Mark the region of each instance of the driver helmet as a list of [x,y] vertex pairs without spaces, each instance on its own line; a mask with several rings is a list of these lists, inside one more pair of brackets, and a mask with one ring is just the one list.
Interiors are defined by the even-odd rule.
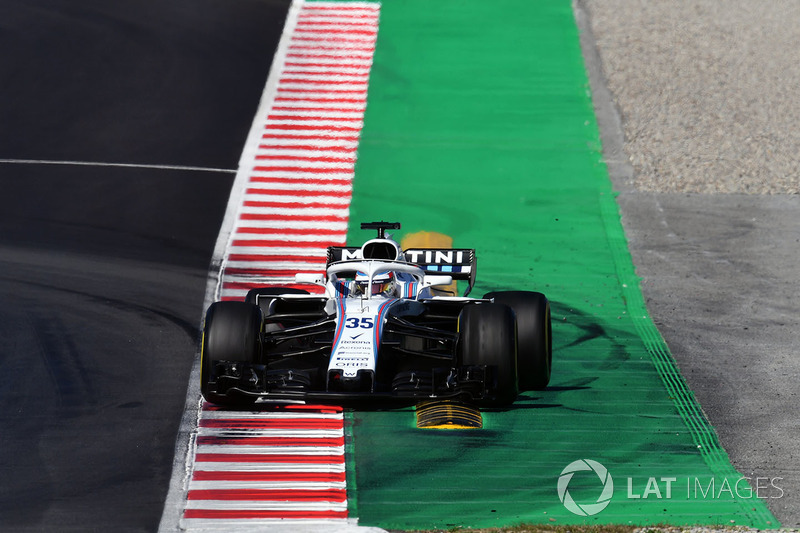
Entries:
[[394,274],[391,272],[384,272],[376,274],[373,277],[371,289],[369,286],[369,276],[365,273],[359,271],[356,273],[355,280],[358,291],[362,294],[370,294],[372,295],[387,294],[393,291],[394,287]]

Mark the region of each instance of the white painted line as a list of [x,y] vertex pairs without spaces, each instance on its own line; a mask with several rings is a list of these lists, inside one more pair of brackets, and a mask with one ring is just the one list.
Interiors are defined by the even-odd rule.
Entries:
[[[355,533],[360,532],[364,529],[383,533],[385,531],[377,528],[361,528],[356,526],[356,521],[347,518],[311,519],[273,518],[248,518],[247,520],[237,519],[215,519],[213,528],[217,531],[244,533],[315,533],[319,532],[334,533]],[[209,520],[201,518],[182,518],[182,531],[209,531]]]
[[[251,247],[241,246],[231,247],[232,264],[238,261],[252,265],[261,260],[260,258],[267,256],[285,256],[284,260],[297,263],[296,259],[308,257],[319,257],[321,260],[327,257],[325,252],[319,252],[319,246],[313,246],[295,247],[284,247],[276,246],[262,247],[256,250]],[[245,259],[239,259],[240,256],[249,256],[254,258],[253,262]],[[320,262],[320,266],[323,266],[324,260]]]
[[273,129],[277,126],[292,125],[302,127],[308,127],[313,126],[317,129],[323,129],[323,127],[337,128],[342,127],[359,128],[363,127],[363,120],[359,117],[335,116],[326,117],[316,113],[312,116],[297,114],[284,114],[271,116],[269,124],[264,128],[268,130]]
[[286,419],[303,419],[336,420],[341,419],[341,414],[337,412],[330,413],[310,412],[300,410],[272,411],[233,411],[206,409],[203,413],[203,419],[228,419],[232,420],[241,419],[248,419],[256,417],[261,420]]
[[323,246],[327,246],[327,243],[336,241],[340,242],[344,242],[344,240],[330,235],[294,235],[290,237],[286,236],[279,236],[260,235],[246,234],[242,235],[240,231],[236,235],[240,235],[242,244],[247,240],[254,240],[258,238],[262,238],[279,240],[283,242],[307,242],[318,247]]
[[[295,208],[289,213],[287,209],[279,208],[253,208],[245,206],[242,209],[242,214],[280,215],[295,216],[327,217],[325,216],[347,217],[348,213],[348,209],[344,207],[338,209],[328,208]],[[230,249],[233,247],[228,248],[233,253],[237,253]]]
[[[231,268],[262,270],[268,271],[271,270],[293,270],[297,272],[320,272],[324,270],[326,255],[319,255],[319,262],[313,263],[301,260],[295,261],[290,261],[286,260],[282,261],[241,261],[233,260],[229,263]],[[272,284],[279,278],[275,278],[275,280],[271,279],[264,283]],[[248,281],[251,283],[255,282],[251,277]],[[291,279],[293,284],[294,276],[286,279]]]
[[[268,147],[264,146],[257,162],[260,166],[273,168],[288,167],[294,169],[305,166],[310,167],[338,169],[348,172],[353,171],[356,157],[355,150],[351,150],[332,148],[325,151],[313,151],[300,149]],[[327,184],[319,183],[320,187]]]
[[[276,139],[262,140],[259,144],[259,149],[264,149],[264,147],[277,146],[308,146],[312,143],[308,141],[289,138],[274,138]],[[333,147],[357,148],[358,144],[357,141],[334,139],[318,139],[313,141],[313,144],[318,146],[320,150]]]
[[311,60],[288,63],[284,74],[301,75],[308,73],[313,73],[317,75],[328,74],[334,71],[338,74],[343,75],[367,75],[370,70],[371,64],[366,61],[357,62],[353,61],[342,60],[332,63],[318,62]]
[[[292,220],[248,220],[237,230],[241,233],[245,233],[247,229],[260,230],[274,230],[283,229],[287,230],[287,234],[292,234],[291,230],[304,231],[309,231],[318,229],[318,224],[314,221]],[[332,232],[340,231],[346,231],[347,223],[343,221],[341,222],[328,222],[326,229]]]
[[338,473],[345,472],[345,461],[339,463],[323,463],[319,464],[311,463],[250,463],[228,462],[199,462],[195,464],[194,471],[211,472],[275,472],[288,473],[292,472],[299,473]]
[[[246,437],[279,437],[289,439],[314,438],[341,438],[343,435],[343,429],[290,429],[278,427],[274,428],[257,428],[257,432],[250,429],[242,430],[247,432]],[[220,436],[211,430],[223,429],[229,435],[239,430],[239,428],[214,428],[200,427],[201,432],[200,435],[209,436]],[[203,446],[198,446],[198,451],[199,449]]]
[[283,91],[301,91],[318,95],[335,94],[345,92],[360,92],[365,91],[367,87],[367,83],[350,80],[343,80],[342,83],[335,85],[329,85],[321,83],[312,83],[316,80],[308,77],[287,78],[281,82]]
[[[335,172],[319,173],[308,172],[309,167],[303,165],[307,170],[303,172],[280,170],[275,170],[282,167],[277,165],[264,164],[256,167],[249,173],[253,177],[258,177],[279,178],[305,180],[307,179],[320,180],[352,180],[354,173],[354,169],[339,168]],[[300,165],[290,165],[294,167]]]
[[269,119],[278,124],[284,121],[301,121],[315,123],[339,122],[345,124],[354,122],[363,123],[362,119],[364,108],[356,108],[351,110],[333,109],[329,111],[325,110],[315,109],[306,110],[300,107],[284,110],[273,110],[274,114]]
[[192,490],[228,490],[235,489],[258,490],[311,490],[346,489],[346,482],[327,482],[281,481],[196,481],[192,480]]
[[339,173],[350,174],[354,172],[354,161],[335,161],[339,158],[324,158],[320,160],[305,160],[294,163],[283,159],[275,160],[259,156],[256,162],[256,170],[258,173],[267,172],[287,172],[289,176],[297,176],[298,173],[307,172],[316,172],[322,170],[328,170],[327,174],[337,174]]
[[304,24],[326,25],[333,28],[347,28],[351,27],[361,29],[363,28],[368,29],[377,27],[378,15],[369,15],[345,16],[341,15],[335,16],[330,15],[326,16],[319,14],[307,14],[299,16],[299,23]]
[[260,198],[259,194],[253,193],[253,200],[248,200],[245,205],[247,212],[254,213],[265,213],[270,212],[275,209],[285,209],[290,208],[294,210],[302,208],[327,209],[346,209],[350,203],[338,196],[325,197],[309,196],[300,196],[296,197],[288,196],[274,196],[274,193],[279,192],[277,190],[270,193],[265,192]]
[[[196,453],[231,454],[274,454],[307,455],[311,456],[318,455],[339,455],[344,456],[344,446],[332,446],[328,447],[316,446],[261,446],[249,445],[245,442],[240,444],[230,445],[201,445],[197,447]],[[337,437],[342,438],[344,434],[341,434]]]
[[342,501],[318,502],[292,502],[245,500],[187,500],[186,509],[221,510],[270,510],[335,511],[343,512],[347,510],[347,504],[346,500]]
[[124,163],[98,162],[58,160],[39,160],[17,159],[0,159],[0,164],[42,165],[78,166],[131,168],[161,170],[169,170],[207,172],[234,174],[238,171],[232,169],[226,169],[190,166],[146,164]]

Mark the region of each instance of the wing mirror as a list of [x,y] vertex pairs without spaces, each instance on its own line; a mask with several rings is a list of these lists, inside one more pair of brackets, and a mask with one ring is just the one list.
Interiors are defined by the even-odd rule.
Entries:
[[325,286],[325,281],[323,274],[307,273],[297,273],[295,276],[295,282],[302,284],[311,284]]
[[448,275],[424,275],[422,283],[423,287],[431,287],[436,286],[447,285],[451,284],[453,280],[452,276]]

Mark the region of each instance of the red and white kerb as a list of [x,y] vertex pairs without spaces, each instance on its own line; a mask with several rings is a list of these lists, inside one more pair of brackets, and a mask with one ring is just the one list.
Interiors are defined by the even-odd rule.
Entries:
[[[222,259],[217,298],[224,300],[241,299],[253,287],[294,286],[294,273],[323,271],[327,246],[345,244],[356,153],[366,104],[367,86],[377,34],[380,4],[365,2],[309,2],[293,1],[256,121],[241,160],[223,233],[230,232],[225,248],[214,253]],[[330,525],[353,523],[347,518],[344,413],[339,407],[303,406],[267,411],[224,411],[205,403],[200,411],[197,432],[187,463],[188,489],[180,525],[183,530],[233,531],[291,523]]]
[[292,522],[317,523],[344,522],[347,517],[344,423],[342,409],[337,407],[299,406],[279,410],[246,412],[221,410],[207,404],[203,408],[199,423],[193,467],[181,526],[188,530],[234,530],[238,527]]
[[[287,30],[294,24],[286,46],[280,52],[282,61],[273,63],[273,74],[278,72],[275,87],[268,86],[262,104],[263,115],[256,147],[240,165],[240,172],[247,171],[247,183],[223,261],[220,300],[241,299],[252,287],[293,286],[296,272],[319,272],[324,269],[327,247],[345,245],[356,155],[366,104],[368,80],[377,36],[380,3],[362,3],[307,2],[300,5],[295,20],[287,20]],[[303,285],[309,291],[322,289]]]

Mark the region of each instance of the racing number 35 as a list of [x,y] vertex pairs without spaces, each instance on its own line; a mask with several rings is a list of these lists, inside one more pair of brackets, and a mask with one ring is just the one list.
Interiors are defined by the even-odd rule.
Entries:
[[356,317],[351,317],[346,319],[346,328],[357,328],[368,329],[374,326],[373,318],[367,317],[358,318]]

